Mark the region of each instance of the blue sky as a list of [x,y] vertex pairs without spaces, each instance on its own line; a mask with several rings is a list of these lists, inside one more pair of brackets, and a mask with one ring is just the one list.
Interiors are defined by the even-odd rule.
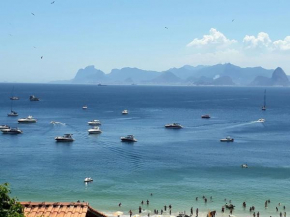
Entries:
[[45,82],[53,80],[61,80],[73,78],[77,70],[88,65],[94,65],[108,74],[112,68],[133,67],[162,71],[172,67],[180,67],[186,64],[193,65],[205,64],[209,65],[230,62],[244,67],[249,66],[261,66],[267,68],[275,68],[279,65],[290,75],[290,41],[289,14],[290,1],[282,0],[196,0],[129,0],[57,0],[51,5],[52,0],[0,0],[0,73],[1,77],[0,81],[16,82]]

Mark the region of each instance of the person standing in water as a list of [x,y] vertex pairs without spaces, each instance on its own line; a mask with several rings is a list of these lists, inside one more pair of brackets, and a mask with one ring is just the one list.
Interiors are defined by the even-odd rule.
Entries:
[[197,217],[199,213],[199,209],[197,207],[196,211],[196,215]]

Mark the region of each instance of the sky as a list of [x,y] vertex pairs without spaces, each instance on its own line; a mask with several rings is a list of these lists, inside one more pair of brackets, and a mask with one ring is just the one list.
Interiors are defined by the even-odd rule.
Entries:
[[289,0],[122,0],[53,0],[37,0],[0,0],[0,82],[46,82],[58,80],[68,80],[74,77],[78,69],[92,65],[108,74],[113,68],[134,67],[150,70],[163,71],[173,67],[180,67],[184,65],[212,65],[222,63],[230,63],[243,67],[261,66],[265,68],[273,69],[279,66],[283,68],[286,73],[290,75],[290,25]]

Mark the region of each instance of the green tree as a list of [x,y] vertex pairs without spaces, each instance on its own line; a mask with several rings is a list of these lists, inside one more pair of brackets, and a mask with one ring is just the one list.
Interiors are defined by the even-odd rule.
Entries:
[[4,183],[3,185],[0,185],[0,216],[3,217],[24,217],[22,204],[20,204],[16,198],[11,198],[10,196],[11,192],[8,183]]

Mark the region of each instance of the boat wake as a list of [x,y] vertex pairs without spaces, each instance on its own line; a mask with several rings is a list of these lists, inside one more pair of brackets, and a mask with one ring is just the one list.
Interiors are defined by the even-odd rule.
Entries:
[[49,122],[54,125],[67,125],[65,123],[54,121]]

